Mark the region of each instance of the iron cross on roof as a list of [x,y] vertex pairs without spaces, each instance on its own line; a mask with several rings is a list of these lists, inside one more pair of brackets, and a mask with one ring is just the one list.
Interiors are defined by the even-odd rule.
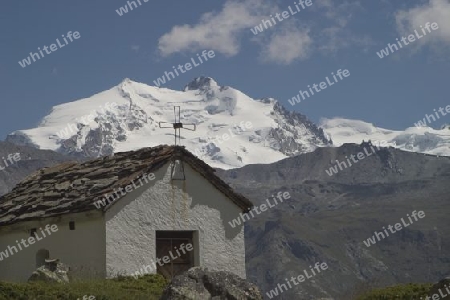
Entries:
[[[174,106],[174,123],[172,123],[172,126],[175,131],[175,145],[177,145],[177,138],[179,142],[180,145],[181,143],[181,128],[192,131],[196,131],[196,125],[194,124],[187,124],[181,123],[180,118],[181,120],[180,110],[180,106]],[[164,127],[160,125],[162,124],[171,124],[167,122],[159,122],[159,127],[162,128],[172,128],[170,127]],[[193,126],[193,129],[188,127],[184,127],[187,126]],[[178,118],[177,116],[176,109],[178,109]]]

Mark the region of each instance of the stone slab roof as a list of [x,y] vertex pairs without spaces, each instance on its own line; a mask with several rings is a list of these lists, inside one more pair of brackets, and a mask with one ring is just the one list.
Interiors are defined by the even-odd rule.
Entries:
[[145,148],[135,151],[117,153],[112,156],[104,157],[81,163],[73,162],[64,163],[51,167],[42,169],[27,177],[10,192],[0,198],[0,227],[20,222],[59,216],[65,214],[90,211],[97,209],[93,203],[102,198],[104,194],[110,194],[116,189],[123,188],[133,180],[147,173],[155,172],[174,157],[181,159],[201,175],[245,212],[251,209],[253,205],[247,198],[233,191],[231,187],[224,182],[215,174],[215,170],[181,146],[171,146],[164,145],[150,148]]

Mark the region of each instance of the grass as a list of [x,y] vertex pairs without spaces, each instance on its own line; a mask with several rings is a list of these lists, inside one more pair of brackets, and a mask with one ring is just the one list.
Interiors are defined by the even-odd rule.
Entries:
[[400,285],[386,288],[382,289],[375,289],[369,292],[365,293],[357,298],[357,300],[404,300],[416,300],[425,299],[431,288],[433,284],[409,284],[405,285]]
[[120,276],[116,278],[111,279],[84,281],[75,281],[68,284],[51,284],[38,282],[34,283],[14,283],[0,282],[0,300],[70,300],[83,299],[84,295],[94,295],[96,300],[121,300],[125,299],[148,300],[158,300],[168,283],[161,275],[145,275],[138,278]]
[[[131,277],[121,276],[111,279],[84,281],[74,281],[68,284],[51,284],[39,282],[29,283],[14,283],[0,282],[0,300],[70,300],[83,299],[84,295],[91,296],[95,296],[95,300],[121,300],[125,299],[142,300],[158,300],[168,283],[161,275],[143,275],[137,279]],[[433,284],[408,284],[379,289],[375,289],[364,293],[355,298],[358,300],[417,300],[424,299],[429,292]]]

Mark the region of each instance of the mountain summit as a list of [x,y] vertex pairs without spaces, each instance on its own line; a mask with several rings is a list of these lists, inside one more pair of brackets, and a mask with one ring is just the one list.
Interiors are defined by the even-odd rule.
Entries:
[[174,123],[174,106],[181,106],[181,122],[196,124],[197,131],[181,131],[181,144],[212,166],[227,169],[258,163],[271,163],[290,156],[312,151],[318,147],[331,146],[331,141],[325,137],[324,132],[300,113],[288,111],[273,98],[253,99],[236,89],[226,86],[220,86],[214,79],[207,77],[199,77],[187,84],[183,91],[179,91],[151,86],[125,79],[117,86],[87,98],[55,106],[49,115],[45,116],[37,127],[32,129],[15,131],[7,137],[7,141],[20,145],[28,145],[36,148],[53,150],[64,154],[91,157],[95,157],[147,147],[174,143],[174,130],[170,128],[159,128],[159,122]]
[[201,76],[196,78],[188,84],[186,86],[184,89],[184,91],[195,90],[205,90],[212,87],[218,87],[218,86],[217,82],[213,79],[209,77],[205,77]]

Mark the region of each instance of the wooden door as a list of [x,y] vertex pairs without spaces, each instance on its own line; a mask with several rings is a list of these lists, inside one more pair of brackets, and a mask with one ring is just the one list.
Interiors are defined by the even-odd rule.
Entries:
[[[163,232],[157,232],[156,245],[156,256],[160,259],[162,266],[157,263],[157,273],[163,275],[166,279],[171,279],[175,276],[180,274],[188,270],[194,266],[193,259],[195,249],[191,251],[184,250],[184,253],[180,248],[183,243],[185,250],[187,244],[193,245],[192,232],[175,232],[165,231]],[[170,261],[164,264],[163,260],[166,255]]]

